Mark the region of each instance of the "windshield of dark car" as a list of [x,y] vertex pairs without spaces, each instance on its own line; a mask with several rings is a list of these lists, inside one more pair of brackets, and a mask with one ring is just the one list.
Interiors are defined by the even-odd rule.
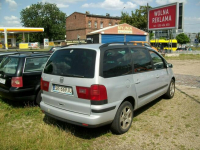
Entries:
[[61,50],[55,51],[47,63],[44,69],[44,73],[56,75],[73,77],[82,78],[92,78],[94,77],[95,63],[96,55],[96,51],[92,50],[84,49],[65,49]]
[[0,64],[0,71],[1,71],[8,74],[15,74],[16,72],[19,60],[19,58],[14,57],[10,57],[8,56],[4,58],[3,59]]

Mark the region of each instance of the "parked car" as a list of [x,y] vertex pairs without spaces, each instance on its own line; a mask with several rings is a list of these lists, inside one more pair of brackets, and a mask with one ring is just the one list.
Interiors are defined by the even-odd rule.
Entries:
[[42,74],[41,83],[41,88],[43,91],[40,106],[42,110],[46,115],[63,121],[82,126],[89,127],[96,127],[111,123],[111,129],[114,133],[121,134],[129,130],[132,123],[132,119],[134,111],[139,108],[164,94],[168,98],[173,98],[175,91],[175,78],[172,69],[172,64],[170,64],[157,52],[152,48],[130,44],[108,43],[110,44],[95,44],[79,45],[67,47],[55,51],[49,59]]
[[54,53],[53,52],[64,47],[68,47],[74,45],[79,45],[77,44],[71,44],[69,45],[59,46],[55,47],[51,47],[49,51],[50,53]]
[[177,51],[186,51],[187,50],[184,46],[184,48],[180,47],[175,50]]
[[56,50],[60,49],[62,47],[58,46],[56,47],[51,47],[49,51],[51,53],[52,53]]
[[4,58],[0,64],[0,93],[1,97],[11,100],[16,101],[20,100],[35,101],[40,104],[41,99],[40,80],[42,71],[48,58],[49,58],[50,54],[44,53],[35,53],[27,52],[25,53],[20,53],[12,55],[8,55]]
[[9,55],[13,55],[19,53],[17,52],[0,52],[0,64],[4,57],[5,57]]

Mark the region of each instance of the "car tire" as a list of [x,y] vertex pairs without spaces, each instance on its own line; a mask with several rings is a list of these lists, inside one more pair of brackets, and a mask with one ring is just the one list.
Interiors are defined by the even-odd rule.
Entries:
[[169,86],[167,91],[164,96],[166,97],[164,98],[170,99],[174,97],[175,91],[175,81],[176,80],[172,79]]
[[42,99],[41,95],[42,91],[43,90],[40,90],[37,95],[36,100],[35,99],[36,104],[40,106],[40,103]]
[[131,103],[127,101],[126,101],[122,103],[119,108],[111,125],[111,131],[116,134],[122,134],[128,131],[132,123],[133,117],[133,108]]

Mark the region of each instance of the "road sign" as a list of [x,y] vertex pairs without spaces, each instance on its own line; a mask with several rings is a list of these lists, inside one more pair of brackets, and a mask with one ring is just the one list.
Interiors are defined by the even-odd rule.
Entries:
[[148,14],[148,30],[155,30],[168,29],[179,28],[177,27],[178,25],[178,3],[174,3],[166,5],[165,5],[158,7],[154,7],[156,8],[149,9]]

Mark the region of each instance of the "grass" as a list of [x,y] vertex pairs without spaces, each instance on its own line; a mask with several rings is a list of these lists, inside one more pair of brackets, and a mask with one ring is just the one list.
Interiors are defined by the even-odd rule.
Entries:
[[200,50],[200,47],[191,47],[193,51],[194,50]]
[[[34,106],[18,105],[13,104],[0,100],[0,144],[1,150],[16,149],[20,149],[18,150],[25,149],[83,149],[90,148],[94,134],[88,134],[86,130],[80,132],[83,128],[70,125],[66,125],[65,123],[56,121],[47,117],[45,117],[38,106]],[[97,132],[96,135],[97,136],[99,132]]]
[[179,54],[179,57],[169,57],[165,56],[165,59],[168,60],[200,60],[200,54],[192,55],[194,54]]

